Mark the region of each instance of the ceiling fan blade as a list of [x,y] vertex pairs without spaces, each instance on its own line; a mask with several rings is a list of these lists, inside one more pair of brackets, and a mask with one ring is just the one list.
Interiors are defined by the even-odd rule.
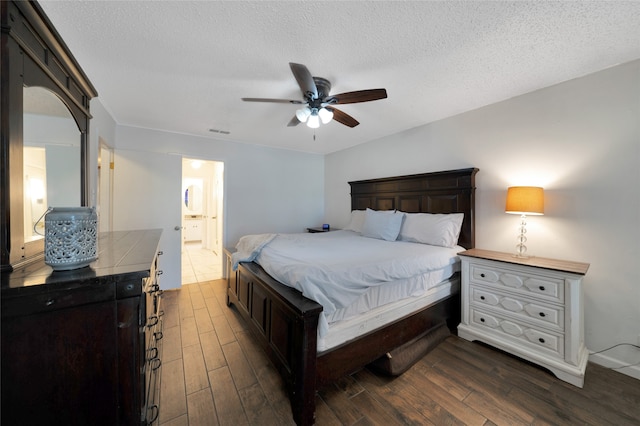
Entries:
[[381,88],[382,89],[359,90],[361,91],[346,92],[328,97],[328,101],[334,99],[337,101],[330,103],[335,104],[345,104],[365,102],[378,100],[387,98],[387,93],[385,89]]
[[307,102],[300,100],[275,99],[267,98],[240,98],[244,101],[251,102],[259,102],[278,103],[299,104],[306,104]]
[[333,112],[333,120],[352,128],[358,126],[359,122],[351,116],[347,114],[342,111],[332,107],[327,107],[325,108]]
[[313,99],[318,99],[318,93],[316,85],[311,74],[305,65],[293,63],[289,63],[290,67],[303,94],[304,98],[310,97]]
[[301,123],[300,122],[297,117],[297,116],[294,115],[293,117],[287,125],[289,127],[294,127]]

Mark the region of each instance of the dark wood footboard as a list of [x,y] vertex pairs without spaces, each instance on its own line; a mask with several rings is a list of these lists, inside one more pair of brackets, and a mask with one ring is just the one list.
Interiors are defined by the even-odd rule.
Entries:
[[[283,377],[290,398],[294,419],[298,425],[314,425],[317,358],[317,328],[319,316],[322,311],[321,305],[303,296],[300,292],[273,279],[256,263],[241,263],[237,271],[229,274],[227,295],[229,304],[234,304],[243,317],[247,320],[253,333]],[[228,267],[230,272],[230,261]]]
[[[447,321],[454,331],[459,321],[459,292],[449,297],[380,329],[374,331],[346,344],[322,353],[317,354],[317,325],[322,309],[321,305],[303,296],[300,292],[277,281],[270,276],[256,263],[241,263],[237,271],[228,273],[228,304],[233,304],[247,321],[252,332],[281,374],[288,391],[294,419],[298,425],[313,425],[315,420],[315,397],[317,388],[333,382],[339,378],[357,371],[386,353],[436,327]],[[231,270],[229,259],[226,266]]]

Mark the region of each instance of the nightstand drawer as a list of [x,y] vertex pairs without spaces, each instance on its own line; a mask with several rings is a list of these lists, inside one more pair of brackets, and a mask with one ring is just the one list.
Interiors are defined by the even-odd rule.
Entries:
[[564,302],[564,280],[538,275],[522,273],[524,272],[494,267],[490,267],[474,264],[470,264],[471,281],[506,289],[511,289],[526,294],[544,297],[549,300],[557,301],[559,303]]
[[531,321],[536,322],[541,325],[555,329],[560,332],[564,331],[564,309],[551,305],[544,306],[540,303],[512,294],[496,292],[483,288],[471,286],[471,300],[473,304],[487,306],[495,310],[504,311],[516,315],[526,321]]
[[565,338],[561,335],[556,335],[552,333],[535,328],[528,324],[497,314],[491,313],[473,308],[471,308],[471,321],[473,325],[483,328],[499,335],[504,335],[510,339],[516,338],[522,344],[534,347],[539,350],[542,349],[555,356],[562,358],[564,357],[564,350],[563,343]]

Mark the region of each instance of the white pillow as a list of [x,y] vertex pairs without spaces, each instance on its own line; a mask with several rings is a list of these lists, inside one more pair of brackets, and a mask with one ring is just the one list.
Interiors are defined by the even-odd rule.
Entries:
[[398,237],[403,220],[404,213],[392,211],[375,211],[368,208],[365,212],[365,219],[362,230],[362,235],[366,237],[381,239],[389,241],[395,241]]
[[404,241],[414,242],[438,246],[449,247],[453,247],[457,244],[464,215],[463,213],[441,214],[417,213],[406,213],[405,218],[400,231],[398,239]]
[[360,233],[362,232],[362,228],[365,220],[365,210],[353,210],[351,213],[351,218],[349,224],[343,229]]

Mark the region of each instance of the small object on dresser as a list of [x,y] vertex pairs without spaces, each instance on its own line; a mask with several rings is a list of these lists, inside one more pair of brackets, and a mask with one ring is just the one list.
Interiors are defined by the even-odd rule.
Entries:
[[322,230],[327,230],[327,232],[330,228],[330,225],[328,224],[323,224],[322,228],[324,229]]
[[51,207],[45,215],[45,263],[57,271],[79,269],[87,266],[97,259],[97,215],[94,208],[86,207]]

